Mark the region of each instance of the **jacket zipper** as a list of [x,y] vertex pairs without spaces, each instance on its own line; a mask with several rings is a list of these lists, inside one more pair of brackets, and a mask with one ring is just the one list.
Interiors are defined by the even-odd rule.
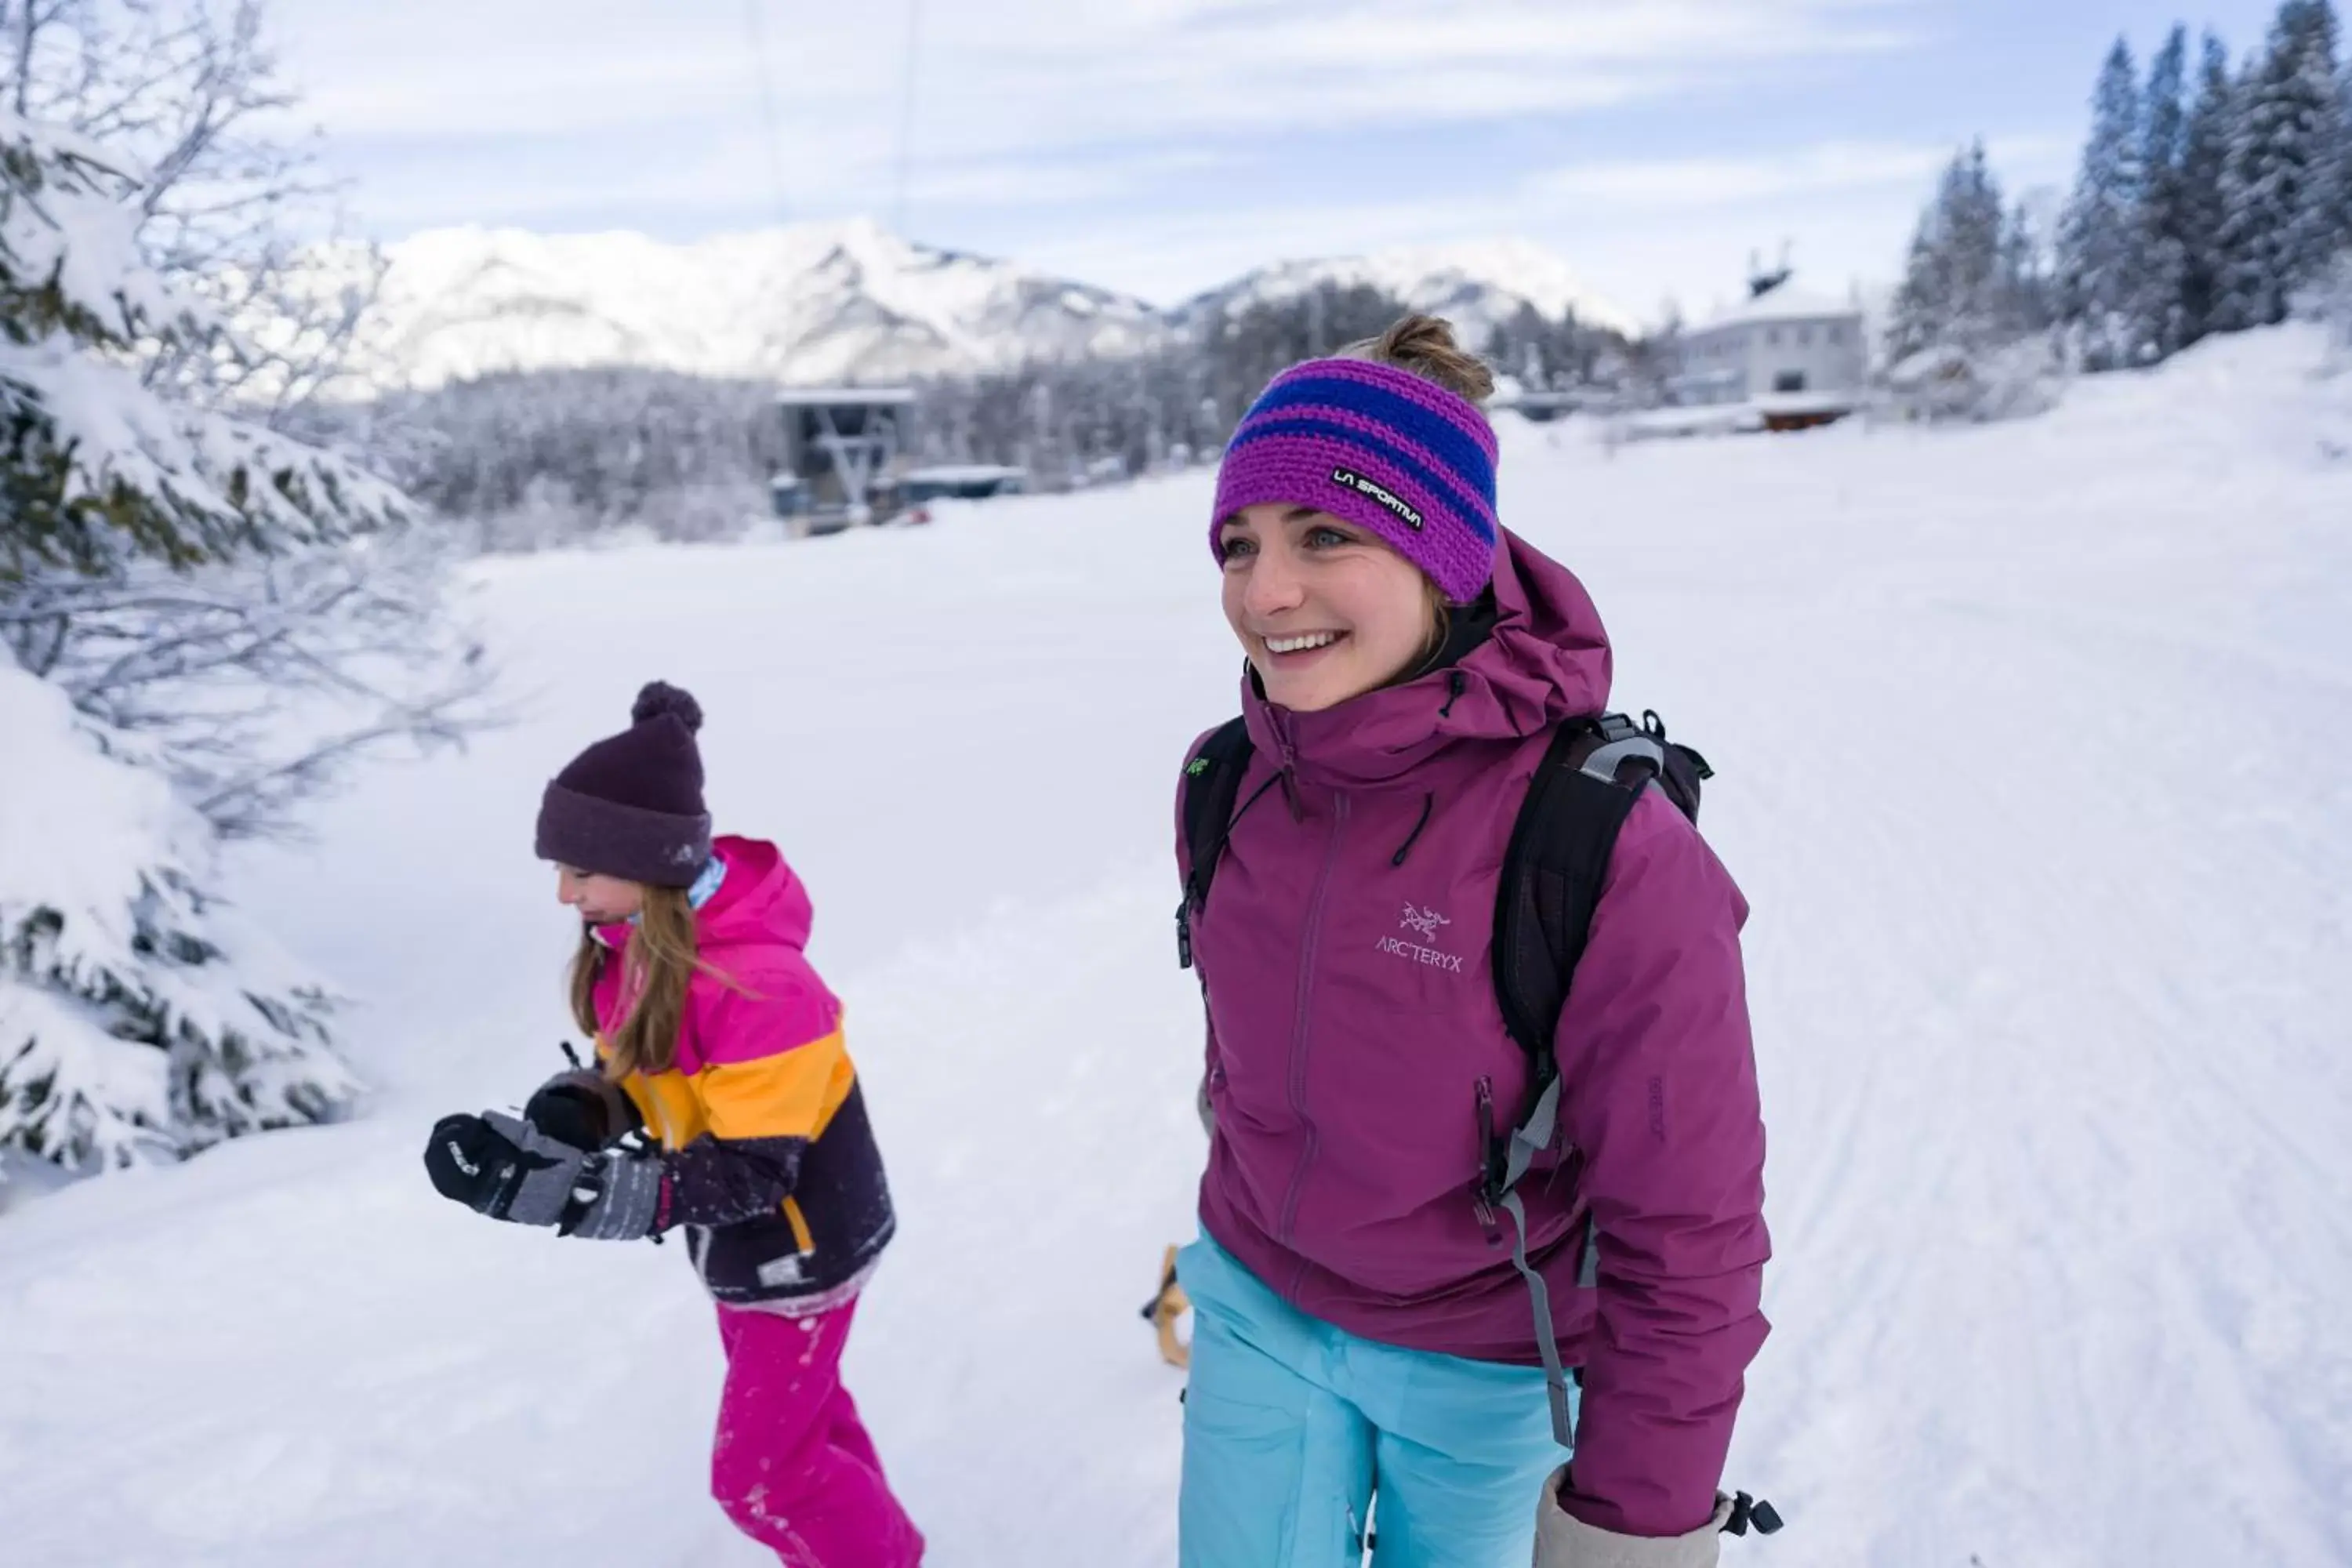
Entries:
[[1488,1198],[1496,1132],[1492,1078],[1481,1076],[1475,1082],[1475,1106],[1478,1139],[1479,1174],[1473,1184],[1474,1210],[1490,1247],[1499,1246],[1503,1239],[1497,1211]]
[[1318,1152],[1320,1138],[1306,1107],[1307,1065],[1315,961],[1319,942],[1321,921],[1332,871],[1336,866],[1342,830],[1349,814],[1349,797],[1343,793],[1335,795],[1333,826],[1307,916],[1299,972],[1298,994],[1290,1065],[1290,1104],[1305,1131],[1305,1143],[1283,1210],[1276,1239],[1286,1247],[1293,1246],[1297,1215],[1307,1176]]
[[814,1239],[804,1212],[794,1195],[788,1194],[782,1200],[781,1208],[792,1234],[797,1252],[803,1258],[813,1255],[815,1250]]

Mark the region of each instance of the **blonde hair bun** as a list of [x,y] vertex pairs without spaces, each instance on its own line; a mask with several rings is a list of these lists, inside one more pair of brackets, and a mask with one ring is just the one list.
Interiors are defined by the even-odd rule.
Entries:
[[1413,374],[1475,405],[1481,405],[1496,392],[1494,374],[1486,363],[1459,345],[1452,323],[1442,318],[1418,311],[1401,318],[1377,337],[1359,341],[1341,349],[1338,356],[1387,364]]

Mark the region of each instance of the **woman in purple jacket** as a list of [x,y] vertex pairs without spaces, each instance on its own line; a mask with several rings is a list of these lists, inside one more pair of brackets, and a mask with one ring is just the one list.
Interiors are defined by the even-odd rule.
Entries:
[[1500,866],[1517,809],[1558,724],[1605,710],[1612,659],[1599,617],[1576,578],[1496,524],[1494,434],[1478,405],[1493,383],[1442,321],[1413,316],[1376,340],[1284,372],[1245,415],[1224,455],[1212,528],[1226,616],[1249,660],[1241,692],[1252,750],[1209,896],[1189,908],[1209,1020],[1205,1100],[1213,1128],[1197,1241],[1179,1261],[1196,1313],[1180,1515],[1186,1568],[1354,1567],[1370,1532],[1381,1568],[1526,1564],[1533,1549],[1559,1568],[1681,1568],[1715,1563],[1720,1477],[1748,1365],[1762,1342],[1762,1131],[1738,944],[1745,901],[1690,823],[1655,789],[1637,799],[1618,837],[1558,1033],[1559,1135],[1521,1183],[1530,1260],[1548,1285],[1556,1340],[1580,1388],[1573,1464],[1561,1467],[1526,1286],[1481,1188],[1480,1108],[1521,1105],[1530,1066],[1505,1027],[1488,960]]

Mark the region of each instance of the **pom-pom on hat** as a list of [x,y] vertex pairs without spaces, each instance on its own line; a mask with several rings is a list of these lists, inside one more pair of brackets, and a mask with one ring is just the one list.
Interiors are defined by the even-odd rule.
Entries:
[[591,744],[546,786],[537,824],[536,854],[547,861],[655,886],[686,888],[692,884],[709,857],[711,825],[703,799],[704,774],[695,737],[702,723],[702,710],[688,692],[658,680],[643,687],[631,710],[632,727]]

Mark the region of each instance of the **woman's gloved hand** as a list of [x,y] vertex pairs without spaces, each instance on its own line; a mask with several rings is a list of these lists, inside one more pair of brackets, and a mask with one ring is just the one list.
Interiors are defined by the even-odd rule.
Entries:
[[1734,1500],[1718,1495],[1714,1515],[1697,1530],[1681,1536],[1659,1538],[1632,1536],[1599,1529],[1577,1519],[1563,1509],[1558,1496],[1568,1471],[1557,1470],[1546,1483],[1539,1504],[1535,1568],[1717,1568],[1721,1535],[1734,1518]]

